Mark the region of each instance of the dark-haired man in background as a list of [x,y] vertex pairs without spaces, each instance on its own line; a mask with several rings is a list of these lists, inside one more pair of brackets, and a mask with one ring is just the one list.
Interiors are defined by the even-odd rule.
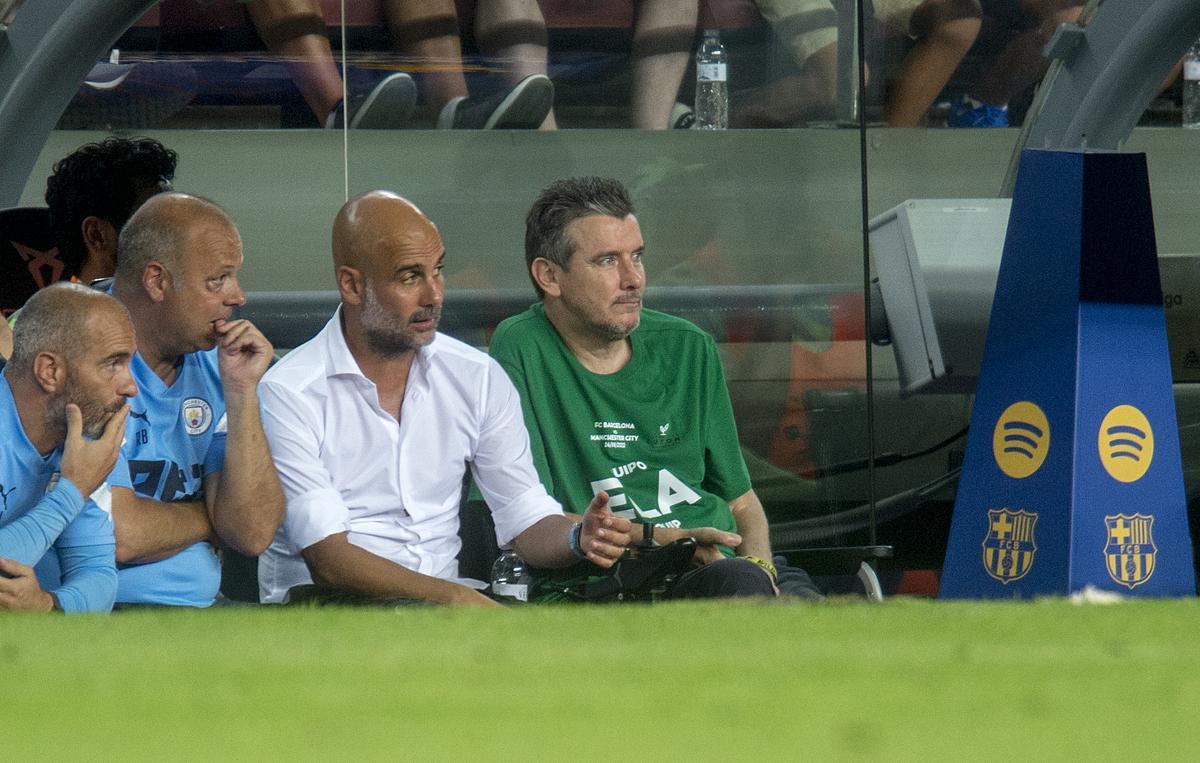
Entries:
[[101,142],[84,145],[54,165],[52,174],[47,180],[46,200],[63,268],[61,279],[74,278],[83,283],[113,275],[115,270],[118,236],[121,229],[136,210],[151,196],[171,189],[178,158],[177,154],[154,139],[110,137]]
[[[46,200],[55,246],[29,246],[25,243],[18,244],[19,260],[14,260],[9,267],[0,267],[0,317],[6,318],[21,307],[36,291],[58,281],[71,280],[86,283],[114,275],[118,235],[127,220],[151,195],[171,189],[178,157],[176,153],[154,139],[110,137],[101,142],[86,144],[56,163],[47,181]],[[12,336],[8,325],[0,325],[0,361],[12,352]],[[15,210],[37,216],[41,210]],[[31,218],[41,224],[41,216],[26,217],[25,226]]]

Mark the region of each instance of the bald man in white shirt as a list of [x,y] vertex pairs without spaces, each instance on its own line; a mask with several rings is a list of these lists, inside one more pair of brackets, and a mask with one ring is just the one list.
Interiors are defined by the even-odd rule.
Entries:
[[612,565],[630,542],[631,523],[610,513],[604,493],[594,499],[579,522],[572,521],[546,492],[533,468],[518,395],[505,373],[489,356],[436,331],[442,305],[444,248],[436,227],[410,202],[390,192],[376,191],[352,199],[341,209],[334,223],[333,252],[341,307],[315,338],[290,353],[262,379],[264,426],[288,502],[285,520],[259,564],[260,597],[265,603],[284,603],[295,586],[311,594],[313,584],[331,600],[407,600],[456,605],[496,605],[478,590],[482,585],[458,578],[459,510],[463,480],[468,468],[492,511],[499,546],[514,548],[530,565],[565,568],[584,558],[604,568]]

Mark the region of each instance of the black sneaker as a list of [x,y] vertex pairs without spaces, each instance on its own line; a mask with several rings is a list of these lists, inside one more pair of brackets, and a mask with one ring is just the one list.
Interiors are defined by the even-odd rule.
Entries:
[[507,92],[480,99],[465,97],[454,98],[444,106],[437,120],[437,129],[538,129],[553,107],[554,93],[553,83],[543,74],[534,74],[523,79]]
[[[404,125],[411,116],[417,100],[417,89],[414,81],[407,73],[399,72],[388,76],[377,85],[362,102],[352,109],[349,125],[350,129],[397,129]],[[339,102],[326,120],[326,128],[342,128],[345,118],[344,102]]]

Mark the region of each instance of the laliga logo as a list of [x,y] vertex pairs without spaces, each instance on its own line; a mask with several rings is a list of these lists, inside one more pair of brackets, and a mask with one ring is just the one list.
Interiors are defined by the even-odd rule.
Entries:
[[1120,482],[1129,483],[1140,479],[1148,470],[1154,454],[1154,439],[1151,426],[1140,410],[1130,405],[1119,405],[1110,410],[1101,422],[1098,438],[1098,448],[1101,462],[1108,474]]
[[1019,401],[1006,408],[997,421],[993,435],[993,452],[997,465],[1004,474],[1015,479],[1025,478],[1036,472],[1045,460],[1050,439],[1049,423],[1041,408],[1029,401]]

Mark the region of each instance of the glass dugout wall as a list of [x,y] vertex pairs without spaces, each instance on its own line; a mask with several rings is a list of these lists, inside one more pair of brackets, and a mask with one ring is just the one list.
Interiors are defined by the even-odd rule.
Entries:
[[[881,119],[876,96],[889,74],[874,64],[861,76],[856,60],[860,28],[868,41],[897,33],[874,13],[861,25],[855,3],[838,0],[537,0],[165,0],[148,8],[86,77],[49,137],[19,199],[22,205],[40,205],[53,161],[109,134],[154,136],[181,155],[174,187],[213,198],[231,212],[244,238],[243,284],[254,304],[303,305],[275,343],[284,349],[317,332],[335,303],[329,247],[331,220],[347,196],[382,187],[410,197],[438,225],[447,247],[445,330],[482,348],[497,320],[523,309],[535,299],[523,263],[523,216],[539,190],[558,177],[586,174],[612,175],[631,189],[646,244],[647,306],[683,315],[714,335],[721,351],[746,462],[777,536],[776,547],[853,545],[871,541],[868,506],[874,493],[903,490],[910,475],[888,472],[876,488],[870,471],[872,388],[866,333],[863,145],[869,163],[897,162],[930,187],[959,173],[937,158],[947,155],[912,131],[897,144],[890,130],[859,125]],[[729,129],[685,130],[696,87],[695,53],[706,29],[716,30],[727,57]],[[553,108],[535,129],[485,129],[491,106],[532,75],[553,85]],[[904,180],[879,190],[872,175],[872,208],[912,193]],[[363,125],[350,129],[367,101],[390,78]],[[397,77],[412,84],[412,97],[391,90]],[[975,152],[964,142],[949,157],[963,161]],[[888,401],[881,413],[899,416],[904,404]]]

